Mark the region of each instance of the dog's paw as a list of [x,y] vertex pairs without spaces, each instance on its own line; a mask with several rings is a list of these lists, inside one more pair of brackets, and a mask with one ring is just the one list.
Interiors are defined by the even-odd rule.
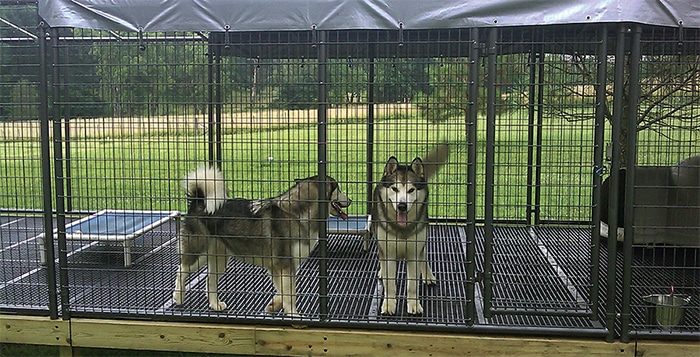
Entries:
[[288,313],[286,312],[285,311],[285,316],[288,317],[299,318],[303,316],[296,311],[293,311]]
[[412,315],[418,315],[423,313],[423,309],[419,301],[417,300],[409,300],[407,304],[407,312]]
[[283,308],[282,297],[279,295],[275,295],[272,299],[268,304],[265,310],[269,313],[275,313],[279,311]]
[[183,304],[185,295],[184,291],[181,291],[177,290],[173,292],[173,297],[175,305],[179,306]]
[[217,302],[210,302],[210,304],[209,304],[211,309],[217,311],[221,311],[227,308],[227,304],[224,302],[220,300],[215,301]]
[[429,272],[427,277],[423,277],[423,280],[424,284],[429,285],[435,285],[437,280],[435,276],[430,272]]
[[382,302],[381,314],[384,315],[394,315],[396,312],[396,299],[384,299],[383,304]]

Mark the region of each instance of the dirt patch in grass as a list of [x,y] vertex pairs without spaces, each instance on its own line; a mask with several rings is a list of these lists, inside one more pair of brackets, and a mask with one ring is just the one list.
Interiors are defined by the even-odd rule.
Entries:
[[[88,119],[78,118],[62,123],[61,130],[64,136],[69,133],[71,137],[114,137],[140,135],[145,132],[154,133],[166,133],[200,131],[208,130],[208,116],[203,114],[193,115],[172,115],[141,117],[124,117],[92,118]],[[273,109],[221,114],[222,130],[243,129],[265,129],[271,127],[314,123],[318,121],[318,113],[317,109],[301,110],[281,110]],[[40,136],[40,122],[37,120],[0,123],[0,141],[37,140]],[[368,109],[367,105],[350,105],[341,107],[333,107],[328,109],[327,118],[329,122],[353,122],[366,120]],[[382,104],[375,106],[375,118],[400,117],[412,117],[416,113],[412,104]],[[53,123],[50,122],[49,135],[53,138]]]

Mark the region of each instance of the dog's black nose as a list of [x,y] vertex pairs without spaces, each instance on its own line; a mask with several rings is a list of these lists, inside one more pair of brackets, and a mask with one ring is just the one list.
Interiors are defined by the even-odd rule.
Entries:
[[402,202],[398,204],[397,207],[400,212],[406,212],[407,210],[407,203],[403,202]]

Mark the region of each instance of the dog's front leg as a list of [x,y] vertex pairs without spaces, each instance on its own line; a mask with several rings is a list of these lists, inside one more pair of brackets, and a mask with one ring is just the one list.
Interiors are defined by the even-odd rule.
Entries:
[[[434,285],[437,280],[432,271],[429,264],[427,257],[427,251],[425,243],[420,251],[419,257],[419,261],[420,269],[422,277],[424,283],[428,285]],[[426,233],[426,238],[422,241],[427,241],[427,232]]]
[[380,271],[384,289],[384,297],[381,310],[381,314],[386,315],[394,315],[396,312],[396,275],[397,265],[396,261],[392,259],[380,259]]
[[174,287],[173,298],[177,306],[182,305],[184,301],[186,290],[186,279],[188,278],[192,271],[198,270],[204,263],[204,257],[200,257],[200,258],[193,261],[189,256],[181,255],[181,262],[176,274],[175,289]]
[[419,267],[420,262],[417,260],[410,260],[406,259],[407,283],[407,312],[410,314],[423,314],[423,309],[420,303],[418,295]]
[[276,290],[276,294],[267,306],[266,311],[270,313],[273,313],[283,309],[285,314],[289,316],[299,316],[296,306],[296,288],[295,290],[296,278],[295,273],[284,270],[279,273],[271,275]]
[[221,275],[225,272],[228,259],[226,255],[217,255],[213,254],[208,256],[207,290],[207,294],[210,308],[213,310],[220,311],[226,309],[227,305],[222,301],[218,299],[218,281]]
[[282,280],[283,284],[286,294],[282,295],[282,299],[283,307],[284,311],[287,316],[300,316],[296,308],[296,271],[288,271],[282,276]]
[[275,313],[279,311],[283,308],[283,303],[282,298],[283,288],[282,275],[273,273],[271,277],[276,291],[274,296],[267,306],[265,310],[269,313]]

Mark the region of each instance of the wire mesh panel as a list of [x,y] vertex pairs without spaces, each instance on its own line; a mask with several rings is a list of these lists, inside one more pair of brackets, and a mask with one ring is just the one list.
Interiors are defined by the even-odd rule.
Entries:
[[0,257],[0,306],[30,309],[49,310],[49,291],[46,271],[40,264],[41,246],[37,243],[44,232],[44,220],[41,214],[43,206],[41,124],[39,120],[39,99],[40,78],[36,24],[36,10],[34,6],[16,5],[5,8],[3,14],[8,15],[8,20],[0,23],[0,158]]
[[[573,320],[565,324],[587,326],[593,303],[591,294],[592,244],[590,232],[584,222],[590,222],[591,209],[593,153],[595,128],[597,59],[594,50],[602,37],[594,32],[580,36],[560,36],[548,31],[506,30],[492,36],[491,45],[495,47],[489,58],[489,71],[495,71],[487,84],[491,120],[486,125],[487,145],[485,162],[486,190],[492,192],[493,202],[485,201],[489,212],[487,227],[493,219],[493,231],[487,229],[485,253],[485,300],[486,317],[513,323],[531,316],[571,316]],[[558,326],[563,321],[553,318],[547,322]],[[563,223],[569,224],[568,228],[552,228]],[[506,315],[525,316],[514,319]],[[533,320],[547,321],[546,317]]]
[[[386,162],[393,154],[405,165],[418,156],[424,156],[436,145],[446,142],[454,146],[455,160],[448,163],[436,177],[435,190],[431,190],[431,217],[462,221],[465,214],[462,196],[466,190],[455,177],[467,175],[458,155],[465,155],[464,112],[458,117],[431,120],[425,109],[412,104],[414,96],[427,94],[429,85],[440,89],[442,82],[430,83],[427,75],[446,64],[431,58],[416,59],[397,51],[400,45],[395,38],[382,34],[357,32],[352,34],[331,32],[323,45],[314,37],[318,34],[213,34],[211,38],[223,54],[214,71],[223,78],[217,88],[222,96],[220,133],[221,151],[220,161],[225,175],[231,183],[231,196],[255,199],[274,197],[294,186],[294,179],[316,175],[321,168],[338,182],[340,188],[353,202],[345,209],[356,226],[350,229],[329,226],[325,250],[320,244],[300,266],[297,276],[297,310],[305,318],[360,323],[397,323],[406,319],[448,325],[466,325],[463,315],[467,302],[464,292],[464,234],[450,236],[449,251],[440,252],[441,241],[430,253],[436,266],[455,266],[463,272],[459,275],[445,269],[443,278],[450,295],[442,297],[433,289],[422,289],[431,311],[423,316],[411,317],[401,309],[398,317],[381,318],[380,309],[382,289],[379,281],[376,245],[369,237],[372,192],[382,176]],[[221,296],[238,296],[237,306],[226,310],[222,316],[251,317],[258,319],[282,318],[283,315],[267,314],[265,310],[276,289],[261,268],[242,270],[230,267],[219,286]],[[366,57],[376,48],[383,51],[390,46],[403,56]],[[446,315],[441,309],[454,304],[462,313],[462,317]],[[193,290],[195,301],[206,310],[204,294]],[[464,58],[453,60],[454,66],[467,66]],[[444,261],[443,254],[451,254],[454,261]],[[187,309],[177,312],[188,316],[194,312]],[[206,289],[202,277],[198,289]],[[275,256],[276,251],[269,251],[264,255]],[[399,281],[407,278],[399,271]],[[313,220],[315,225],[324,224],[319,220]],[[399,289],[405,289],[404,283],[399,283]],[[341,221],[337,227],[348,225]],[[432,99],[438,103],[446,99]],[[230,233],[237,236],[246,232]]]
[[152,314],[163,309],[165,302],[171,300],[177,257],[177,235],[180,211],[184,209],[184,193],[180,181],[188,170],[207,161],[206,107],[209,84],[206,68],[208,62],[206,41],[195,34],[173,33],[143,35],[97,31],[60,29],[51,32],[51,49],[55,61],[53,90],[57,99],[52,107],[56,129],[55,146],[57,226],[55,233],[66,291],[65,313],[107,313]]
[[[632,260],[631,299],[631,329],[641,333],[686,333],[700,331],[700,271],[699,267],[700,231],[700,147],[699,127],[700,95],[698,88],[698,72],[700,68],[699,40],[696,34],[677,29],[643,29],[640,69],[640,101],[637,119],[637,165],[634,171],[634,221],[633,252],[638,259]],[[672,47],[659,40],[664,37],[677,37],[680,41]],[[623,235],[618,240],[628,239]],[[625,187],[624,179],[620,184]]]

